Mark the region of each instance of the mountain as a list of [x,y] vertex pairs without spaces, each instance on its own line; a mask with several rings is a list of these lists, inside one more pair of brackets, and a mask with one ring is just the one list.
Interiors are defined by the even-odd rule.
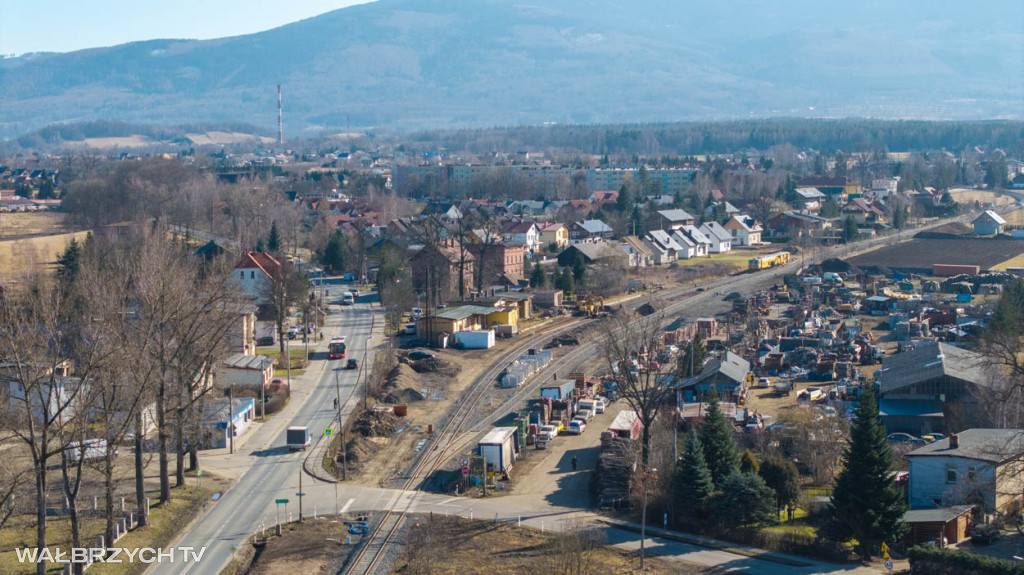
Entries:
[[379,0],[251,35],[202,41],[154,40],[60,54],[44,53],[0,60],[0,137],[9,137],[56,122],[103,120],[161,123],[246,122],[272,130],[276,123],[276,84],[283,84],[286,137],[377,126],[403,130],[439,127],[566,123],[635,122],[787,116],[850,116],[959,119],[1020,118],[1024,113],[1024,14],[1012,0],[979,0],[968,3],[946,0],[863,0],[838,4],[816,0],[631,0]]

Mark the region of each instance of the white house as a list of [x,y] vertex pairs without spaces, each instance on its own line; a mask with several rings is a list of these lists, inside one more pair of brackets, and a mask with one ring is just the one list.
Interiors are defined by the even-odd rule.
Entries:
[[656,246],[670,254],[669,262],[679,259],[688,259],[694,257],[695,249],[695,245],[692,244],[688,245],[682,244],[673,237],[670,233],[663,230],[652,230],[646,235]]
[[711,244],[711,240],[696,227],[692,225],[684,225],[673,234],[678,238],[685,237],[696,245],[696,257],[708,256]]
[[732,236],[722,225],[715,221],[711,221],[703,224],[699,229],[710,242],[709,253],[725,253],[731,251]]
[[211,449],[228,447],[230,441],[229,432],[236,438],[243,434],[251,425],[255,416],[255,398],[245,398],[232,399],[224,398],[210,399],[205,399],[202,420],[202,436],[200,443],[203,448]]
[[975,234],[980,235],[994,235],[1004,233],[1006,222],[1000,215],[991,210],[987,210],[973,221],[973,229]]
[[1024,429],[969,429],[960,433],[916,449],[906,455],[909,465],[909,501],[911,509],[943,507],[981,502],[989,513],[1002,510],[1013,501],[1020,500],[1024,489]]
[[540,246],[540,232],[537,226],[534,222],[526,221],[510,221],[505,224],[502,229],[502,233],[505,240],[509,244],[525,246],[531,252],[537,250]]
[[274,360],[268,357],[260,355],[251,355],[236,353],[226,358],[217,372],[218,383],[224,387],[235,385],[255,387],[266,386],[272,380]]
[[258,304],[270,304],[270,287],[272,282],[271,278],[279,273],[281,265],[275,258],[263,252],[255,252],[247,251],[242,254],[240,261],[235,265],[234,276],[245,294],[255,299]]
[[732,237],[734,246],[749,246],[761,243],[761,236],[764,228],[751,217],[744,215],[734,215],[722,227],[728,231]]

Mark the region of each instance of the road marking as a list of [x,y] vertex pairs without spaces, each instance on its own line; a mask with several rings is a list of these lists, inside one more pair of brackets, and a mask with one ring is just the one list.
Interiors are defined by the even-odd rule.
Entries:
[[353,503],[354,502],[354,498],[350,498],[340,510],[340,513],[345,513]]

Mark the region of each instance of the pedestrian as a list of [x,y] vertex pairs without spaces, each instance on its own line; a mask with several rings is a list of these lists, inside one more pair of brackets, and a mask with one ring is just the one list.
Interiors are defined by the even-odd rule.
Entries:
[[571,460],[572,470],[575,471],[577,470],[578,462],[577,456],[573,456]]
[[324,337],[324,335],[322,331],[320,331],[319,334],[319,340],[322,341]]
[[333,401],[334,406],[334,410],[337,410],[338,406],[338,400],[336,397]]

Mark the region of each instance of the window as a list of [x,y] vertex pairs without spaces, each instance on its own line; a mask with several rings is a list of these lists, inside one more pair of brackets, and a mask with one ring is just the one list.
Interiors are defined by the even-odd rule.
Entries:
[[244,280],[244,270],[242,271],[240,271],[240,279]]
[[968,466],[968,470],[967,477],[969,481],[975,481],[977,478],[977,467],[972,465]]
[[254,279],[255,277],[255,273],[253,269],[250,273],[250,279]]
[[955,465],[949,463],[946,470],[946,483],[957,483],[958,477],[957,469]]

